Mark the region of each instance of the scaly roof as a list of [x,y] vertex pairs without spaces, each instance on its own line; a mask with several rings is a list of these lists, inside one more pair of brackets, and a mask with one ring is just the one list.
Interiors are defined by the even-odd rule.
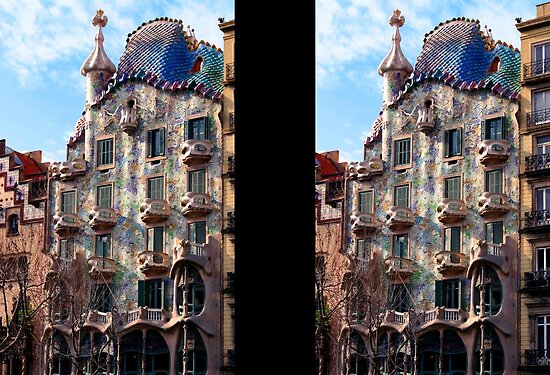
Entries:
[[427,79],[435,79],[462,90],[471,90],[483,88],[488,89],[503,97],[514,99],[519,95],[520,87],[520,54],[519,50],[499,41],[495,42],[480,31],[479,21],[475,21],[464,18],[457,18],[439,24],[435,29],[426,35],[422,51],[417,59],[412,79],[411,87]]

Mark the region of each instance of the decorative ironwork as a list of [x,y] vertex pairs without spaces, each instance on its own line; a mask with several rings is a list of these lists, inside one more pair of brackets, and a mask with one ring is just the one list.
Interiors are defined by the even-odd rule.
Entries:
[[234,80],[235,78],[235,63],[227,63],[226,66],[226,80]]
[[526,124],[527,128],[531,128],[544,125],[550,123],[550,108],[546,109],[544,109],[528,113],[527,112],[526,119]]
[[228,123],[230,131],[235,129],[235,119],[234,112],[230,112],[229,115],[229,121]]
[[539,271],[525,272],[524,275],[525,288],[537,288],[550,287],[550,271],[544,270],[537,270]]
[[550,168],[550,153],[546,153],[544,154],[529,156],[528,155],[525,159],[526,172],[531,172],[538,171]]
[[336,180],[334,181],[329,181],[327,190],[326,199],[328,201],[339,200],[344,198],[344,181],[342,180]]
[[233,272],[227,272],[227,285],[226,290],[229,291],[234,291],[235,289],[235,273]]
[[234,211],[229,211],[231,212],[227,212],[226,227],[226,229],[234,229],[235,227],[235,220]]
[[234,156],[228,156],[227,159],[227,169],[228,173],[234,173],[235,171],[235,161]]
[[530,349],[525,351],[525,366],[550,366],[550,349]]
[[539,227],[541,226],[550,225],[550,208],[545,210],[541,210],[535,211],[525,212],[525,216],[524,227],[527,228]]
[[47,195],[47,182],[44,178],[40,180],[34,180],[30,182],[29,191],[29,196],[28,198],[29,202],[34,201],[45,199]]
[[548,59],[540,60],[532,62],[527,64],[527,63],[523,65],[523,79],[530,79],[538,76],[543,74],[550,73],[550,58]]

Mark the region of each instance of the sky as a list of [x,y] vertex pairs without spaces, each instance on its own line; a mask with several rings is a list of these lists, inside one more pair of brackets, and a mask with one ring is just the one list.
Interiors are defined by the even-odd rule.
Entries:
[[16,150],[22,152],[42,149],[44,161],[66,161],[66,143],[84,108],[85,96],[85,79],[80,73],[80,67],[94,48],[94,38],[96,30],[91,23],[97,9],[103,9],[108,19],[108,24],[103,30],[105,51],[116,67],[124,50],[127,36],[144,22],[160,17],[167,17],[180,20],[194,29],[197,40],[204,40],[223,49],[223,36],[218,26],[220,16],[227,21],[234,19],[234,0],[149,0],[145,1],[129,0],[0,0],[0,69],[1,73],[0,90],[0,139],[6,139],[7,145]]
[[440,23],[455,17],[463,17],[479,20],[482,29],[490,29],[494,40],[501,40],[520,49],[520,37],[515,25],[517,16],[525,21],[536,16],[536,5],[545,1],[457,0],[411,0],[407,1],[349,0],[316,0],[316,40],[315,45],[316,61],[315,65],[316,83],[316,152],[340,150],[340,161],[363,161],[363,141],[370,132],[371,126],[381,109],[383,80],[376,71],[380,63],[390,50],[393,30],[388,23],[394,9],[400,9],[406,21],[400,31],[402,39],[400,48],[413,67],[421,50],[425,34],[431,31]]

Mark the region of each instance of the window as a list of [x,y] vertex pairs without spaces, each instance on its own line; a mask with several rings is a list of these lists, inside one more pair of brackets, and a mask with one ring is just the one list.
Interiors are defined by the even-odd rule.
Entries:
[[65,261],[72,261],[74,257],[74,239],[72,238],[68,238],[66,239],[60,239],[59,254],[59,258]]
[[[484,309],[485,315],[494,315],[498,313],[501,307],[502,299],[502,286],[496,272],[489,266],[483,265],[475,281],[474,298],[474,304],[477,315],[481,315],[482,308]],[[480,300],[482,295],[481,291],[483,291],[483,301]]]
[[548,358],[550,347],[550,315],[543,316],[537,316],[537,345],[538,353],[537,358],[543,360]]
[[497,117],[499,118],[488,119],[481,122],[481,132],[482,140],[501,140],[506,139],[506,135],[505,118],[503,117]]
[[436,280],[435,285],[435,306],[443,306],[449,308],[461,308],[461,279],[452,279],[450,280]]
[[147,238],[148,242],[147,249],[149,251],[159,252],[163,252],[164,248],[164,227],[153,227],[147,229]]
[[76,207],[75,202],[76,192],[74,191],[65,191],[67,192],[62,192],[61,197],[61,211],[65,213],[75,213]]
[[485,175],[486,181],[485,183],[486,187],[486,192],[495,193],[503,193],[503,173],[501,168],[497,170],[487,171]]
[[458,156],[462,155],[462,128],[456,128],[454,129],[446,130],[444,134],[445,134],[445,157],[451,157]]
[[96,257],[110,258],[111,242],[111,233],[107,234],[96,235]]
[[93,293],[91,297],[91,302],[94,309],[100,312],[111,312],[113,305],[113,293],[111,292],[112,284],[95,284],[94,287]]
[[550,270],[550,247],[538,247],[537,249],[536,247],[536,252],[537,270],[539,271]]
[[374,191],[371,190],[367,191],[363,191],[359,192],[359,212],[368,213],[373,213],[373,192]]
[[206,224],[205,220],[200,222],[196,222],[188,224],[188,229],[190,246],[190,250],[191,254],[196,255],[204,255],[204,245],[206,242]]
[[187,124],[186,139],[201,140],[206,140],[210,138],[210,133],[207,121],[207,117],[202,117],[200,118],[196,118],[187,120]]
[[489,223],[486,223],[485,228],[486,234],[486,238],[487,243],[496,244],[501,244],[503,241],[503,222],[493,222]]
[[15,235],[19,233],[18,231],[19,223],[19,219],[18,215],[14,214],[13,214],[9,216],[8,221],[8,234],[11,235]]
[[393,255],[396,257],[408,258],[408,234],[400,234],[398,235],[394,235],[393,238]]
[[550,61],[549,63],[550,55],[550,43],[534,45],[532,49],[532,54],[533,62],[538,63],[533,66],[533,74],[541,74],[546,72],[550,70]]
[[188,172],[188,191],[196,193],[206,193],[206,184],[205,180],[206,172],[205,168],[200,170],[196,170]]
[[108,185],[98,186],[97,189],[97,201],[96,203],[98,207],[103,207],[108,208],[112,207],[112,185]]
[[367,352],[365,344],[363,339],[359,333],[354,330],[350,337],[350,355],[349,374],[360,375],[364,375],[368,374],[369,363],[367,359]]
[[97,167],[106,166],[113,164],[113,149],[114,138],[109,138],[107,139],[99,140],[97,143]]
[[147,197],[153,199],[160,200],[164,199],[164,178],[165,177],[162,176],[158,177],[153,177],[148,179],[148,184]]
[[388,297],[388,301],[391,308],[392,309],[398,312],[408,312],[411,305],[411,303],[407,284],[394,284],[389,286]]
[[462,188],[461,183],[461,178],[459,175],[458,177],[454,177],[446,178],[445,181],[445,190],[444,192],[445,198],[460,200],[461,198],[461,192]]
[[461,252],[461,227],[451,227],[444,229],[444,250],[452,252]]
[[536,138],[537,142],[537,155],[550,154],[550,136],[542,136]]
[[535,189],[536,197],[536,207],[538,211],[546,210],[550,209],[550,187],[541,187],[543,188],[539,188]]
[[394,206],[401,207],[408,207],[409,205],[409,185],[403,185],[399,186],[395,186],[394,189]]
[[157,279],[153,280],[138,280],[138,306],[147,306],[150,308],[160,309],[164,306],[163,302],[164,298],[164,283],[162,279]]
[[[528,113],[527,116],[528,125],[533,125],[542,124],[548,122],[550,119],[546,110],[550,109],[550,90],[541,90],[543,91],[532,92],[532,113]],[[550,67],[550,59],[545,63],[547,72]]]
[[372,242],[371,239],[358,239],[357,242],[356,256],[359,260],[368,261],[370,258]]
[[401,166],[410,164],[411,140],[410,138],[406,138],[408,139],[396,140],[394,144],[395,149],[394,150],[394,166]]
[[165,128],[160,128],[147,131],[147,155],[149,158],[154,157],[161,156],[165,155]]
[[187,298],[187,313],[190,315],[199,315],[202,311],[204,306],[205,300],[205,290],[203,281],[198,272],[193,268],[189,266],[187,275],[188,277],[188,283],[186,296]]

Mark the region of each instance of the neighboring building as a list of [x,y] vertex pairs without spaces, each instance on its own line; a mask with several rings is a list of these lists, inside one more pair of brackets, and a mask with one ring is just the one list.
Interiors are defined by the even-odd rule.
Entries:
[[[316,275],[316,345],[317,355],[319,359],[319,374],[334,374],[338,368],[336,364],[338,339],[342,326],[342,316],[337,306],[342,295],[340,286],[343,274],[347,271],[348,267],[347,257],[342,252],[341,232],[342,228],[342,211],[344,196],[344,178],[346,163],[339,162],[339,151],[334,151],[315,153],[316,173],[316,243],[315,247]],[[335,307],[336,313],[330,314]],[[327,321],[322,321],[326,317]]]
[[520,374],[550,373],[550,302],[548,298],[550,290],[550,110],[550,2],[536,5],[536,17],[516,24],[517,29],[521,34],[522,70],[519,121],[520,125],[520,187],[521,197],[520,214],[521,222],[519,252],[519,340]]
[[220,117],[222,121],[223,145],[222,155],[223,165],[222,185],[223,193],[223,210],[222,249],[221,268],[224,281],[221,308],[221,333],[223,361],[222,368],[224,374],[233,374],[235,370],[234,346],[235,340],[234,310],[235,302],[235,246],[234,242],[235,218],[235,192],[234,185],[235,163],[235,112],[234,93],[235,71],[234,49],[235,37],[235,20],[224,22],[220,19],[219,29],[224,33],[224,83],[224,89],[222,99],[222,110]]
[[[102,11],[98,11],[92,22],[97,28],[95,49],[82,66],[81,72],[86,78],[86,99],[85,110],[67,146],[67,161],[53,163],[50,168],[50,210],[53,215],[48,242],[49,250],[57,259],[51,273],[71,272],[86,267],[81,295],[70,295],[70,299],[85,298],[79,305],[52,304],[43,357],[45,372],[50,366],[54,374],[75,374],[77,367],[86,373],[99,370],[121,374],[220,374],[232,337],[227,334],[228,323],[222,317],[232,302],[222,291],[222,277],[233,268],[223,250],[233,251],[230,245],[222,245],[223,215],[227,215],[223,200],[225,195],[222,174],[226,149],[222,142],[224,135],[220,118],[224,85],[224,57],[221,50],[194,37],[193,31],[180,20],[161,18],[144,23],[128,36],[125,50],[116,69],[104,51],[102,29],[108,22]],[[72,277],[59,287],[61,294],[77,288]]]
[[[42,327],[39,315],[29,321],[21,317],[31,314],[33,309],[38,308],[45,297],[42,292],[45,274],[40,272],[47,264],[48,258],[44,251],[44,237],[46,209],[46,193],[48,164],[41,161],[42,153],[38,151],[20,153],[8,147],[4,138],[0,142],[0,291],[2,300],[0,311],[0,340],[1,364],[0,375],[23,374],[38,374],[40,361],[31,354],[40,352],[39,340],[32,338],[40,338]],[[16,339],[20,328],[26,325],[30,324],[29,330],[23,328],[23,335]],[[28,300],[26,309],[19,303],[23,298]],[[6,350],[7,345],[12,345],[13,341],[18,341],[11,349]]]
[[[387,303],[384,320],[376,327],[375,336],[366,337],[373,323],[369,319],[351,325],[349,334],[342,337],[356,344],[348,356],[349,374],[363,375],[377,367],[383,373],[411,373],[415,367],[415,374],[512,374],[517,372],[517,274],[519,186],[518,176],[519,154],[519,135],[516,117],[519,109],[520,75],[520,52],[500,41],[495,42],[489,34],[480,29],[479,21],[457,18],[443,22],[425,36],[422,50],[413,68],[401,51],[399,29],[405,22],[397,9],[389,20],[394,29],[392,49],[377,70],[384,80],[382,111],[365,143],[365,160],[348,164],[344,207],[345,245],[347,253],[373,258],[369,265],[381,258],[386,271]],[[345,364],[340,360],[341,374]]]

